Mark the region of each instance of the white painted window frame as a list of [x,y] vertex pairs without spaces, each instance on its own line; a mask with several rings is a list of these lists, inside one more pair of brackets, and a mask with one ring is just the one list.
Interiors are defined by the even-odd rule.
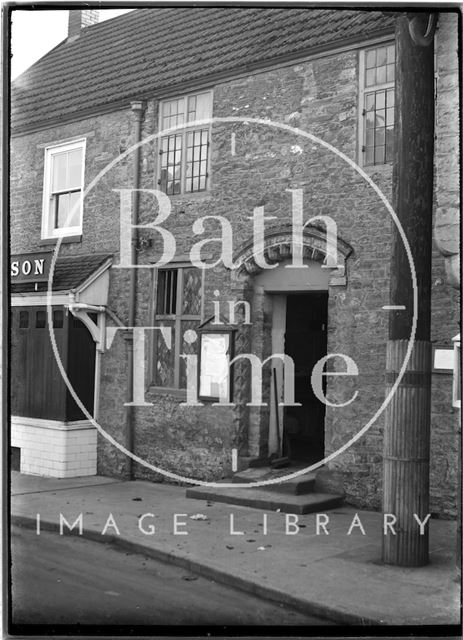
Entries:
[[[60,144],[46,147],[44,151],[44,168],[43,191],[41,240],[63,237],[82,235],[83,209],[83,196],[85,176],[86,142],[86,138]],[[77,149],[82,149],[81,188],[80,207],[79,224],[74,226],[65,227],[58,229],[53,228],[53,222],[50,218],[50,209],[49,205],[52,192],[52,159],[55,154],[72,151]]]
[[395,81],[371,86],[367,88],[365,85],[365,59],[367,51],[394,44],[396,41],[388,39],[365,47],[359,50],[359,89],[358,112],[358,163],[360,167],[372,168],[390,166],[390,163],[380,164],[365,164],[365,153],[363,150],[366,140],[366,129],[365,124],[366,120],[363,114],[365,107],[365,94],[382,89],[395,88]]

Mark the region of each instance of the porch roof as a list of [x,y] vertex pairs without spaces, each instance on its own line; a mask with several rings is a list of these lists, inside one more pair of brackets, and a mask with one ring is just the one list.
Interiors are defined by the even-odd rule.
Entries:
[[[71,292],[78,289],[101,267],[112,258],[112,254],[92,254],[89,255],[61,256],[57,259],[53,276],[52,290],[55,292]],[[37,282],[29,281],[27,282],[15,283],[11,284],[10,292],[12,295],[19,294],[46,292],[48,288],[48,281],[44,282]]]

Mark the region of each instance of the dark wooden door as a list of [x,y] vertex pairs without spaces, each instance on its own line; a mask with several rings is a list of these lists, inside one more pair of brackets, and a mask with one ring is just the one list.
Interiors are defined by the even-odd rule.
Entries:
[[[69,322],[68,345],[68,367],[67,371],[70,383],[82,403],[87,410],[89,414],[93,416],[94,406],[95,356],[95,343],[90,333],[84,324],[78,319],[70,315]],[[69,391],[67,391],[66,406],[66,416],[68,421],[86,419],[88,419],[77,404]]]
[[295,401],[301,403],[302,407],[286,407],[284,417],[285,449],[284,453],[294,460],[303,460],[312,463],[324,458],[324,431],[325,405],[315,396],[311,384],[311,376],[314,365],[327,353],[327,292],[315,292],[308,294],[287,295],[285,343],[285,353],[292,357],[295,367]]
[[[11,379],[11,409],[12,415],[58,420],[65,420],[65,384],[60,372],[53,352],[49,333],[47,307],[14,307],[11,313]],[[61,361],[65,370],[67,366],[67,336],[66,315],[63,308],[53,307],[52,312],[55,338]]]
[[[12,415],[64,421],[80,420],[86,418],[68,391],[56,361],[49,335],[47,307],[13,307],[11,315],[11,409]],[[75,391],[91,415],[93,414],[95,371],[95,344],[86,326],[62,307],[52,307],[52,313],[54,334],[62,365]]]

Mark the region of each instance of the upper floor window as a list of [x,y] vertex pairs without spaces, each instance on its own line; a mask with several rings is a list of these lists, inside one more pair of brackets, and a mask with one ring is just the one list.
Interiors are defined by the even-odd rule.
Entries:
[[182,96],[174,99],[161,102],[160,109],[160,130],[165,131],[173,127],[180,127],[169,134],[160,137],[160,174],[159,181],[160,189],[169,195],[204,191],[208,188],[209,176],[209,163],[210,123],[195,124],[199,121],[211,118],[212,114],[212,92],[204,92]]
[[42,238],[48,238],[73,235],[80,235],[82,231],[82,221],[85,155],[85,139],[74,142],[47,148],[45,152],[44,183],[42,227]]
[[394,90],[395,68],[395,45],[390,43],[361,51],[360,64],[360,87],[362,123],[361,132],[361,144],[363,165],[379,165],[390,163],[393,157],[394,131]]

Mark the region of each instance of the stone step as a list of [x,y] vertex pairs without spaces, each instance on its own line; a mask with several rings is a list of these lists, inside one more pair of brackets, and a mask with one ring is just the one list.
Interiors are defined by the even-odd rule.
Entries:
[[299,495],[280,493],[263,488],[222,488],[218,487],[191,487],[186,490],[186,496],[190,498],[237,505],[272,511],[280,511],[284,513],[304,514],[316,512],[320,512],[340,506],[343,501],[343,496],[335,494],[319,493],[310,493],[303,495]]
[[[271,491],[287,494],[301,495],[315,491],[316,472],[310,472],[293,478],[276,483],[262,486],[260,488]],[[234,474],[232,478],[232,483],[247,483],[260,482],[272,479],[282,478],[296,471],[294,468],[272,469],[268,467],[262,468],[250,468]]]

